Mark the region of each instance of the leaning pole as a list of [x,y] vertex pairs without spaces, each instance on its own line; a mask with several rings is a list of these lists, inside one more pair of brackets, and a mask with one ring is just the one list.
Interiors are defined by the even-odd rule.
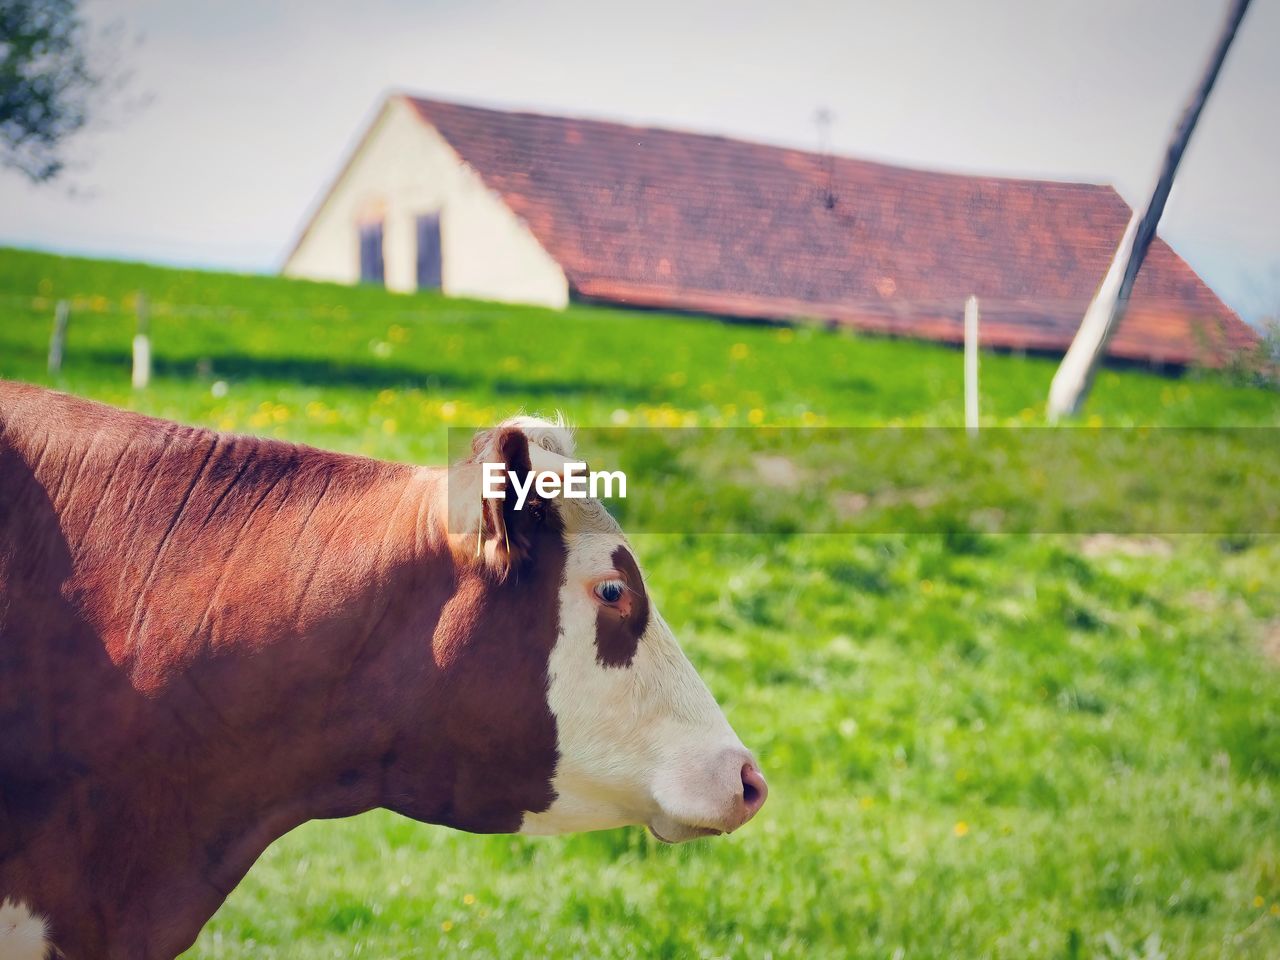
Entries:
[[1155,187],[1144,211],[1140,215],[1136,209],[1122,237],[1106,274],[1084,315],[1079,328],[1053,379],[1049,393],[1047,412],[1050,423],[1078,413],[1091,387],[1096,371],[1104,356],[1110,339],[1124,314],[1135,279],[1153,240],[1180,162],[1249,4],[1251,0],[1232,0],[1226,20],[1202,78],[1187,104],[1169,143]]

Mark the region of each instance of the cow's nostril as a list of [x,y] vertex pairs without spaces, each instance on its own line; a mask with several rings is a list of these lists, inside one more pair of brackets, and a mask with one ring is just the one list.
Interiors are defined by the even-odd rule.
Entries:
[[752,817],[760,808],[764,804],[768,791],[767,785],[759,769],[753,763],[747,762],[741,769],[742,795],[746,813],[746,819]]

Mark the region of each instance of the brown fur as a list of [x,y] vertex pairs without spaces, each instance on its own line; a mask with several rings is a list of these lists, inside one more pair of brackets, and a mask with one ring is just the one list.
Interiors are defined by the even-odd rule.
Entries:
[[[0,896],[18,897],[49,918],[51,939],[71,958],[164,958],[182,952],[268,844],[307,819],[352,815],[381,805],[421,820],[479,832],[516,830],[524,811],[548,808],[556,756],[555,722],[546,704],[547,660],[556,637],[564,545],[555,522],[523,520],[513,546],[524,557],[517,574],[496,580],[482,564],[464,562],[444,530],[444,474],[259,439],[227,436],[144,417],[33,387],[0,382],[0,730]],[[502,451],[518,459],[518,443],[503,437]]]
[[638,566],[629,550],[620,546],[613,552],[611,560],[627,589],[622,601],[615,609],[601,605],[597,613],[596,641],[598,662],[607,667],[626,667],[631,665],[637,651],[640,640],[648,626],[650,613],[647,593]]

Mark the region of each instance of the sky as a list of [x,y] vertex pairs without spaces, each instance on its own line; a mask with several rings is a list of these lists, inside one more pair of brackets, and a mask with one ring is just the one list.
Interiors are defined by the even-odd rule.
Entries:
[[[578,0],[278,0],[84,0],[84,12],[96,28],[116,22],[130,38],[121,55],[131,74],[128,95],[144,105],[116,110],[75,144],[68,180],[34,188],[13,171],[0,170],[0,244],[255,272],[276,271],[308,213],[388,91],[401,90],[472,103],[668,126],[812,149],[819,146],[818,109],[831,112],[828,141],[840,153],[927,168],[1113,183],[1131,205],[1145,202],[1171,129],[1206,60],[1227,0],[968,0],[964,3],[915,0],[647,0],[643,3]],[[1186,156],[1161,226],[1161,234],[1248,320],[1280,312],[1280,0],[1254,0]]]

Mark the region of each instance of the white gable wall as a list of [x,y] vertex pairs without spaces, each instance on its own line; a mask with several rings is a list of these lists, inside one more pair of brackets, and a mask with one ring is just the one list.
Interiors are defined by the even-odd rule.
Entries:
[[416,289],[416,216],[439,212],[441,228],[443,291],[449,295],[562,307],[568,302],[568,283],[563,272],[526,227],[404,98],[394,97],[387,101],[362,143],[326,197],[282,269],[287,276],[352,283],[359,282],[358,225],[378,218],[384,222],[384,272],[387,288],[407,292]]

